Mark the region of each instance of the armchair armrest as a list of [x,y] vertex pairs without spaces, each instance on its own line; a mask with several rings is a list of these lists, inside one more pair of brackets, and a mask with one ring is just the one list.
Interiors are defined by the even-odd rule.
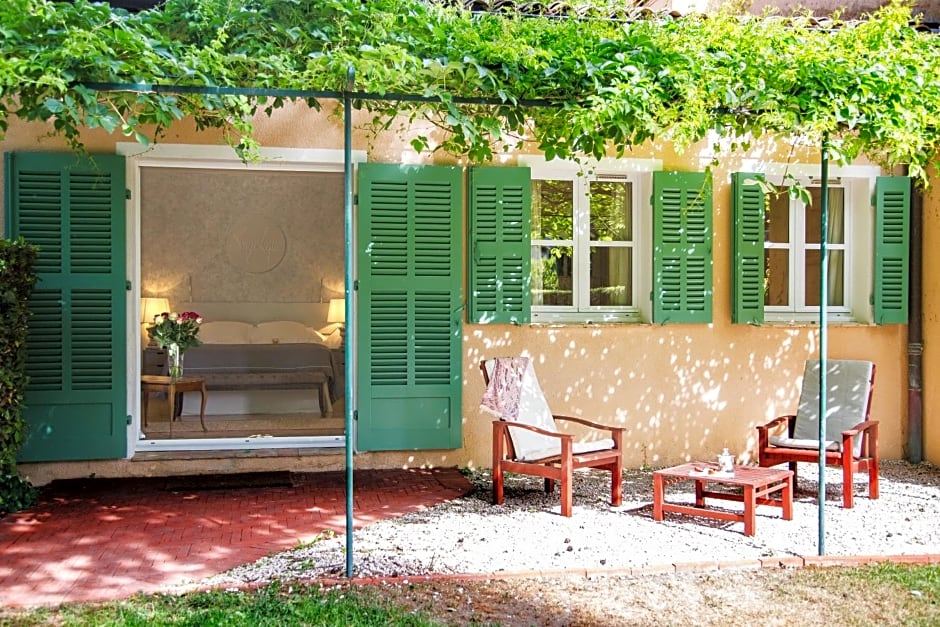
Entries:
[[869,431],[876,432],[878,427],[879,421],[869,420],[854,426],[853,428],[842,432],[843,437],[850,437],[855,436],[861,433]]
[[596,429],[606,431],[613,433],[617,431],[623,432],[625,429],[621,427],[606,425],[590,421],[582,418],[560,415],[553,415],[553,418],[557,421],[562,421],[573,422]]
[[502,432],[509,428],[517,428],[541,434],[547,436],[563,440],[566,438],[573,439],[572,435],[549,431],[529,424],[502,420],[493,420],[494,434]]
[[787,427],[787,434],[792,435],[796,415],[784,415],[776,418],[763,425],[759,425],[756,427],[758,431],[758,450],[761,451],[770,446],[769,439],[771,429],[779,428],[779,425],[786,423]]

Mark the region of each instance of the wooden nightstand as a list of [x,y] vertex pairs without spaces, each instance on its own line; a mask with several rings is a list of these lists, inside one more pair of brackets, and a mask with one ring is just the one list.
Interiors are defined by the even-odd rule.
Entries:
[[147,375],[168,376],[168,366],[167,353],[165,348],[156,347],[146,347],[143,352],[141,374]]
[[141,385],[143,401],[143,423],[146,427],[148,423],[147,404],[150,393],[167,393],[170,409],[169,435],[172,439],[173,423],[179,414],[175,409],[176,405],[181,407],[183,394],[188,391],[198,391],[201,395],[200,421],[203,432],[208,431],[205,422],[206,392],[205,383],[202,378],[192,377],[184,377],[174,381],[167,376],[141,375]]

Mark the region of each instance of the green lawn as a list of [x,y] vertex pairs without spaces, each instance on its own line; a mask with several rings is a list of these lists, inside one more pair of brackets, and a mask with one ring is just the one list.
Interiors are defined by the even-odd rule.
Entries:
[[[127,600],[97,604],[72,604],[56,608],[18,611],[0,609],[0,625],[131,626],[173,625],[212,626],[344,626],[534,625],[551,624],[553,608],[541,594],[526,600],[526,611],[519,613],[520,590],[560,588],[579,625],[593,624],[589,614],[578,614],[578,608],[593,608],[609,595],[613,586],[623,590],[649,583],[649,576],[630,579],[598,579],[590,593],[583,579],[533,580],[529,589],[526,580],[493,580],[392,584],[357,588],[277,583],[249,591],[217,591],[170,595],[139,595]],[[684,594],[673,596],[672,613],[664,617],[662,610],[643,616],[632,603],[631,619],[623,624],[665,624],[728,625],[743,617],[759,618],[763,624],[788,624],[798,616],[812,623],[817,619],[832,625],[887,625],[924,626],[940,624],[940,566],[881,564],[855,568],[813,568],[763,571],[724,578],[713,572],[682,579],[663,574],[653,588],[687,586]],[[686,599],[701,597],[699,605]],[[468,598],[476,607],[466,610]]]

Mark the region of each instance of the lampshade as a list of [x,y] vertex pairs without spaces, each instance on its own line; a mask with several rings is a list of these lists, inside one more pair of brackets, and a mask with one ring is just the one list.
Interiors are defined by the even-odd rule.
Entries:
[[152,323],[155,316],[169,311],[169,303],[167,298],[141,298],[141,323]]
[[345,323],[345,299],[341,298],[335,298],[330,300],[326,321],[330,323]]

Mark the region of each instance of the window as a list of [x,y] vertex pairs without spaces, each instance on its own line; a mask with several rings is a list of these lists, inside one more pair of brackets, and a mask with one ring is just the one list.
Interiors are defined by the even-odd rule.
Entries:
[[[818,320],[821,292],[821,184],[811,177],[818,176],[818,167],[789,164],[755,164],[767,170],[765,174],[736,173],[731,176],[734,203],[733,238],[732,315],[735,323],[760,324],[764,322],[813,322]],[[880,169],[870,166],[833,167],[828,187],[827,262],[827,287],[825,299],[830,320],[837,322],[905,323],[907,319],[907,281],[910,180],[905,177],[879,176]],[[784,175],[799,181],[806,194],[791,194],[783,184]],[[765,198],[763,180],[769,181],[777,192]]]
[[[822,191],[820,185],[810,185],[807,189],[809,202],[790,194],[785,187],[777,186],[777,193],[770,195],[764,221],[765,239],[765,282],[764,303],[766,312],[817,312],[821,301],[820,281],[821,237],[820,231]],[[851,229],[852,212],[846,211],[846,189],[839,181],[832,181],[828,191],[827,263],[827,305],[830,312],[849,313],[847,293],[851,286],[851,276],[846,272],[851,265],[852,246],[847,242],[846,235]]]
[[651,172],[658,162],[632,160],[622,161],[607,160],[589,165],[526,159],[526,163],[532,168],[531,241],[531,320],[536,321],[623,321],[641,319],[641,294],[648,301],[650,272],[641,270],[648,267],[649,246],[639,234],[650,232],[650,190]]
[[606,159],[589,164],[546,160],[542,157],[522,156],[519,167],[470,168],[468,179],[468,320],[479,323],[573,322],[578,323],[649,321],[657,323],[710,323],[712,319],[712,252],[713,232],[711,176],[703,172],[662,171],[660,161]]

